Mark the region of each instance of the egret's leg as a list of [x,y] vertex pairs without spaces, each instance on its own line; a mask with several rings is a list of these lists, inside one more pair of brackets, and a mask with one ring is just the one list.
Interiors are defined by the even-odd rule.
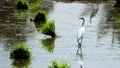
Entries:
[[81,48],[81,43],[78,43],[78,49]]
[[80,65],[81,68],[84,68],[82,67],[84,66]]
[[81,44],[82,46],[83,37],[81,39]]

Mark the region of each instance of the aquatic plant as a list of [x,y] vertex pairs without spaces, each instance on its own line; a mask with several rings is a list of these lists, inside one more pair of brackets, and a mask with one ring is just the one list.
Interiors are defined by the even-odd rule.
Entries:
[[18,4],[16,5],[18,9],[28,9],[28,3],[24,0],[20,0],[16,3]]
[[46,22],[47,18],[47,15],[45,11],[41,11],[37,12],[37,13],[34,19],[34,22]]
[[49,35],[53,37],[56,37],[55,28],[55,26],[54,21],[50,21],[46,23],[37,31],[39,31],[44,34]]
[[70,65],[69,64],[64,62],[65,63],[58,63],[55,59],[53,62],[52,60],[52,65],[49,65],[48,68],[70,68]]
[[31,53],[29,49],[29,48],[26,47],[25,44],[21,44],[20,46],[13,49],[10,54],[11,58],[16,59],[30,59],[31,55]]

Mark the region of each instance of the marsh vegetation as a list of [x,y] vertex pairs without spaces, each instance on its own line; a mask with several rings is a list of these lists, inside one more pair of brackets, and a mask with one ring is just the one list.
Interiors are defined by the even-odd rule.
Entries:
[[34,22],[38,22],[41,23],[42,21],[42,23],[47,21],[47,16],[46,11],[41,11],[37,12],[37,13],[34,19]]
[[[97,68],[95,67],[102,68],[115,68],[120,67],[120,62],[119,58],[120,50],[120,12],[119,7],[115,8],[114,5],[119,3],[119,0],[114,1],[96,0],[81,0],[83,1],[77,0],[13,0],[1,0],[0,3],[0,8],[1,6],[0,13],[0,61],[4,61],[0,64],[0,68],[37,68],[42,66],[42,68],[52,68],[56,67],[61,68],[80,68],[81,63],[83,68]],[[84,36],[83,43],[81,47],[83,51],[79,53],[76,38],[78,31],[78,30],[81,26],[82,20],[78,19],[81,17],[84,17],[86,21],[85,22],[85,26],[84,26],[86,30]],[[62,59],[66,60],[70,63],[62,62],[58,62]],[[21,46],[21,43],[25,43],[24,46]],[[17,7],[17,3],[18,5],[19,3],[18,8]],[[84,63],[82,62],[84,58]],[[82,53],[82,57],[80,57],[81,55]],[[54,60],[55,58],[55,61],[51,61]],[[57,36],[60,35],[60,37]],[[79,64],[78,62],[79,59]]]
[[24,44],[19,45],[21,46],[15,48],[11,51],[10,56],[12,59],[30,59],[31,57],[31,52],[29,48],[26,48],[28,47]]
[[60,63],[55,60],[53,62],[52,60],[52,65],[49,65],[48,68],[70,68],[70,65],[66,62],[64,62]]
[[55,28],[55,23],[52,19],[51,21],[46,22],[38,31],[46,35],[50,35],[52,38],[56,37]]
[[18,9],[28,9],[29,7],[28,3],[24,0],[18,0],[17,4],[16,5]]

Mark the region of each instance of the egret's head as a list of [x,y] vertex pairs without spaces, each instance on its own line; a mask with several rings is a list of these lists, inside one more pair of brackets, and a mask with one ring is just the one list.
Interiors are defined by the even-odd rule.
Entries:
[[81,18],[78,18],[84,20],[85,20],[82,16]]
[[85,19],[83,17],[79,18],[79,19],[83,20],[82,27],[84,25]]

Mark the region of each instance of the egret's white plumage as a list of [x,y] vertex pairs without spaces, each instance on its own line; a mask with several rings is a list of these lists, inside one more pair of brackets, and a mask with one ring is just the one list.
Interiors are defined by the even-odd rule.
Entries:
[[78,33],[77,40],[78,44],[82,45],[80,44],[82,44],[83,34],[84,36],[85,29],[83,25],[84,25],[85,19],[83,18],[79,18],[83,20],[82,25],[79,30]]
[[80,41],[83,37],[85,29],[83,28],[85,27],[81,27],[79,30],[77,40],[78,43],[80,43]]

